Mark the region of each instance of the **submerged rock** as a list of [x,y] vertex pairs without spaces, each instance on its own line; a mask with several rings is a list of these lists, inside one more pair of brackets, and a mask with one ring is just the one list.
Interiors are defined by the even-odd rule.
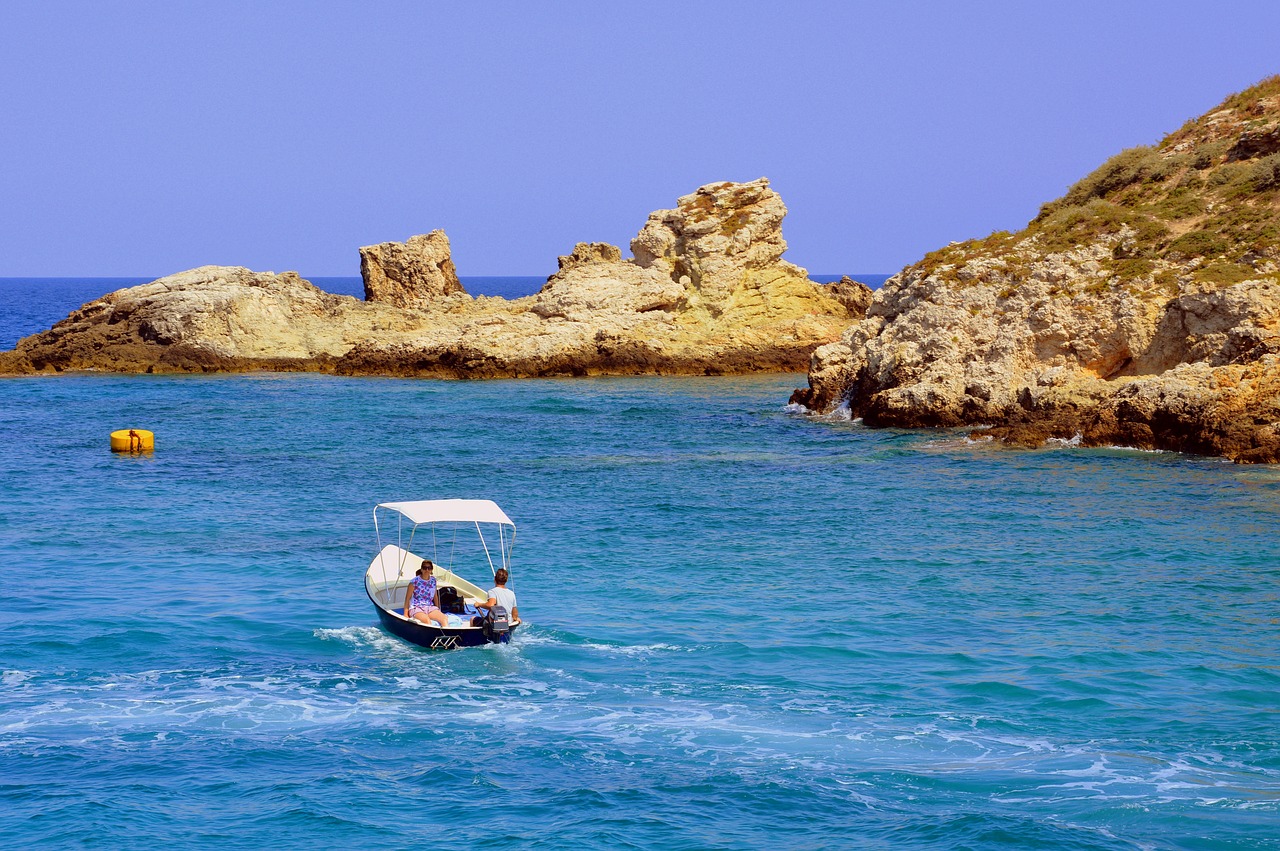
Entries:
[[876,294],[865,316],[837,341],[816,350],[810,365],[809,386],[791,397],[816,412],[844,404],[871,426],[992,426],[981,433],[1025,445],[1054,438],[1221,455],[1240,461],[1280,462],[1280,419],[1275,372],[1280,346],[1280,175],[1267,128],[1280,126],[1279,76],[1239,95],[1150,148],[1123,152],[1044,209],[1026,229],[942,248],[890,279]]
[[618,247],[602,243],[579,243],[537,295],[515,300],[467,296],[458,283],[443,231],[360,249],[367,301],[324,293],[294,273],[255,273],[239,267],[204,267],[112,293],[82,307],[49,331],[21,340],[15,352],[0,354],[0,370],[10,372],[79,369],[128,371],[207,371],[252,369],[319,370],[345,373],[463,377],[677,373],[713,374],[802,369],[816,346],[835,340],[851,318],[850,300],[808,279],[804,270],[781,260],[783,202],[763,179],[744,184],[717,183],[680,199],[676,209],[654,213],[635,241],[637,260],[624,260]]

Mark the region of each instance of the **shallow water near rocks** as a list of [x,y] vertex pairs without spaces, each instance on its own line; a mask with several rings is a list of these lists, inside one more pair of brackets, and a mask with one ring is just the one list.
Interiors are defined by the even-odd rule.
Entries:
[[[469,847],[882,848],[1274,848],[1280,836],[1280,472],[1179,455],[1066,447],[1014,452],[946,433],[880,431],[787,413],[784,400],[802,376],[453,382],[290,376],[81,376],[0,379],[0,835],[6,844],[221,847],[465,844]],[[370,508],[379,501],[453,496],[494,498],[519,525],[512,582],[527,625],[509,647],[427,652],[380,631],[360,580],[374,549]],[[111,455],[107,432],[129,426],[154,429],[158,451],[148,458]]]

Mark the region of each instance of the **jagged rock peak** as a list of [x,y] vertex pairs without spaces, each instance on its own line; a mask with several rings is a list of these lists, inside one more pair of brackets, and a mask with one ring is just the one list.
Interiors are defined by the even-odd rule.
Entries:
[[678,281],[688,277],[688,283],[698,290],[704,303],[713,310],[724,303],[741,283],[745,272],[781,266],[803,277],[806,272],[780,260],[787,247],[780,225],[787,211],[780,196],[771,189],[766,177],[745,183],[722,182],[704,185],[691,194],[679,198],[676,209],[654,211],[631,245],[635,264],[643,268],[656,268]]
[[467,293],[459,280],[451,257],[449,240],[443,230],[437,229],[427,234],[415,235],[404,243],[388,242],[359,248],[366,301],[383,303],[403,308],[425,308],[443,296]]
[[607,243],[577,243],[571,255],[563,255],[558,257],[558,269],[562,271],[580,265],[621,262],[621,248]]
[[866,315],[874,296],[873,290],[865,284],[845,275],[838,281],[823,285],[826,292],[842,304],[853,318],[860,318]]

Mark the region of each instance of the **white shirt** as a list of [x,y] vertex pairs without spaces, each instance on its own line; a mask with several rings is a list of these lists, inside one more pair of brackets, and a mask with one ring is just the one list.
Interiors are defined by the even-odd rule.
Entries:
[[509,616],[513,616],[513,611],[517,605],[515,592],[505,587],[494,587],[489,590],[489,597],[496,600],[497,604],[503,606],[507,611]]

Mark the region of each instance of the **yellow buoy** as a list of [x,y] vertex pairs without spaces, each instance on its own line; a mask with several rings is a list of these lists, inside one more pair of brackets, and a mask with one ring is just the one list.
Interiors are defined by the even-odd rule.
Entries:
[[112,432],[110,436],[111,451],[117,452],[140,453],[154,451],[154,435],[151,431],[139,429],[127,429]]

